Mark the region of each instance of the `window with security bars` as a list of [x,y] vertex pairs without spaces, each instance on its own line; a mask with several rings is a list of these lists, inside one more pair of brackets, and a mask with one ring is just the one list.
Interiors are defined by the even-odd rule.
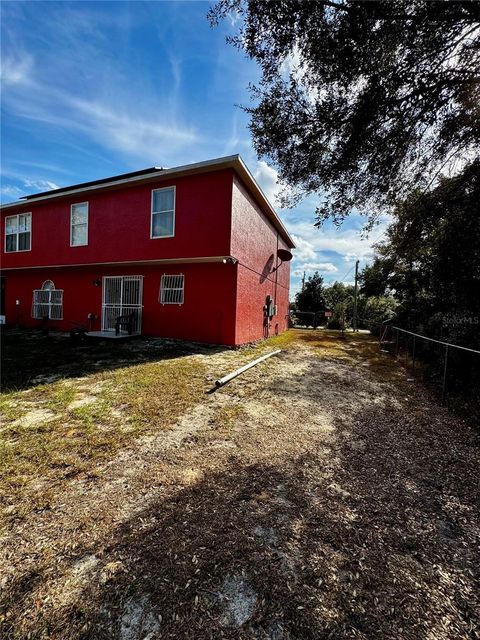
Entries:
[[184,303],[184,274],[176,275],[167,275],[163,274],[161,279],[160,296],[160,302],[162,305],[167,304],[175,304],[180,305]]
[[55,289],[52,281],[46,281],[41,289],[33,291],[32,312],[32,317],[36,319],[42,319],[46,318],[54,320],[59,320],[63,319],[63,290],[57,290]]

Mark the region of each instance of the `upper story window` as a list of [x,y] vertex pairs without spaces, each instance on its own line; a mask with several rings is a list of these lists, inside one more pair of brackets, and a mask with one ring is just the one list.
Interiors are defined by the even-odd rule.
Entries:
[[72,204],[71,207],[70,244],[72,246],[82,246],[88,244],[88,202]]
[[5,252],[10,252],[31,251],[31,212],[17,215],[7,216],[5,220]]
[[175,209],[175,187],[168,187],[152,190],[151,234],[151,238],[155,238],[174,237]]

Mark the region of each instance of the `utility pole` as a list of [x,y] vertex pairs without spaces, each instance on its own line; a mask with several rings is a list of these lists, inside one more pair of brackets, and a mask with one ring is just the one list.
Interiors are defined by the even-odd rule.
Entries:
[[358,331],[357,324],[357,309],[358,287],[358,270],[359,260],[357,260],[355,266],[355,280],[354,297],[353,320],[353,331],[356,332]]
[[306,274],[305,270],[303,275],[302,282],[302,292],[304,291],[305,283],[305,278]]

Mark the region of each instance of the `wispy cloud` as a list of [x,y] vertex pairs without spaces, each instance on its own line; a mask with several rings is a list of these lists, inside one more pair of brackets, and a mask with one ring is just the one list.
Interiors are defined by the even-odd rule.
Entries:
[[293,272],[293,276],[302,277],[304,272],[308,275],[318,271],[322,273],[329,273],[338,272],[338,268],[334,264],[330,262],[321,262],[317,263],[304,263],[297,265]]
[[[13,90],[5,94],[3,102],[5,107],[21,117],[48,125],[57,129],[75,130],[88,137],[97,144],[119,151],[127,155],[139,157],[145,160],[167,164],[174,148],[176,154],[187,145],[192,146],[201,143],[201,138],[191,125],[176,122],[176,116],[171,107],[159,105],[153,114],[151,107],[133,106],[130,97],[120,96],[121,90],[113,101],[72,96],[69,92],[55,86],[48,82],[38,82],[24,74],[22,82],[22,91]],[[25,101],[23,86],[29,88],[29,102]]]
[[237,152],[239,147],[240,142],[238,122],[238,113],[234,112],[232,119],[231,129],[231,133],[224,146],[222,155],[228,155]]
[[24,195],[25,195],[25,191],[18,187],[14,185],[2,184],[0,188],[0,194],[5,197],[9,200],[14,200],[19,198]]
[[1,81],[4,86],[13,85],[27,85],[30,81],[33,64],[33,57],[23,52],[19,53],[14,53],[8,56],[2,56],[0,67],[0,77]]
[[21,178],[16,184],[5,183],[3,179],[0,188],[0,193],[2,197],[2,201],[5,202],[16,200],[22,197],[33,193],[46,191],[61,188],[58,184],[49,180]]
[[[48,172],[58,174],[74,175],[72,171],[58,164],[51,163],[35,162],[28,161],[22,160],[17,160],[15,164],[22,167],[26,167],[29,169],[34,169],[37,171]],[[10,174],[10,172],[3,167],[4,173],[6,174]]]
[[363,235],[360,230],[353,228],[333,228],[327,229],[314,227],[313,224],[307,221],[294,222],[290,224],[290,229],[296,238],[301,238],[305,246],[317,253],[318,252],[334,252],[340,255],[347,262],[352,261],[357,259],[364,260],[371,258],[374,252],[373,246],[377,238],[382,234],[386,227],[385,223],[376,228],[372,233],[367,236]]
[[[60,129],[89,139],[91,143],[122,154],[127,159],[170,166],[204,142],[193,121],[184,111],[180,98],[182,81],[181,58],[168,48],[167,65],[164,57],[153,78],[145,69],[135,75],[133,70],[134,60],[130,63],[131,69],[121,64],[108,37],[115,32],[118,37],[129,30],[128,12],[120,11],[121,19],[109,13],[107,23],[105,14],[92,5],[79,7],[64,4],[59,11],[51,11],[47,4],[45,11],[49,16],[39,17],[40,24],[32,39],[37,41],[36,55],[20,49],[16,43],[20,39],[11,28],[5,32],[6,41],[2,57],[2,76],[4,87],[2,101],[3,108],[14,117],[50,127],[58,140]],[[22,22],[22,11],[16,11],[15,22]],[[47,48],[43,40],[47,33],[50,40]]]
[[52,181],[48,180],[33,180],[25,179],[24,182],[26,188],[31,189],[35,189],[39,191],[55,190],[61,187],[58,185]]

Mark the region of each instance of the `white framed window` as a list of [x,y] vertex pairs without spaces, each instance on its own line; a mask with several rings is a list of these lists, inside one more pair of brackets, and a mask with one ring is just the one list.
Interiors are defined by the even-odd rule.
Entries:
[[24,213],[22,214],[7,216],[5,219],[5,252],[12,252],[31,251],[31,213]]
[[56,320],[63,320],[63,290],[56,290],[53,281],[47,279],[43,284],[41,289],[35,290],[33,292],[32,309],[32,318],[39,319],[46,318]]
[[73,204],[71,205],[70,228],[70,246],[81,246],[88,245],[88,202],[87,202]]
[[151,239],[160,238],[173,237],[175,225],[175,199],[176,195],[174,186],[172,187],[161,188],[152,190],[151,215]]
[[184,274],[172,275],[163,274],[161,279],[160,294],[160,298],[159,300],[162,305],[171,304],[182,305],[184,302]]

